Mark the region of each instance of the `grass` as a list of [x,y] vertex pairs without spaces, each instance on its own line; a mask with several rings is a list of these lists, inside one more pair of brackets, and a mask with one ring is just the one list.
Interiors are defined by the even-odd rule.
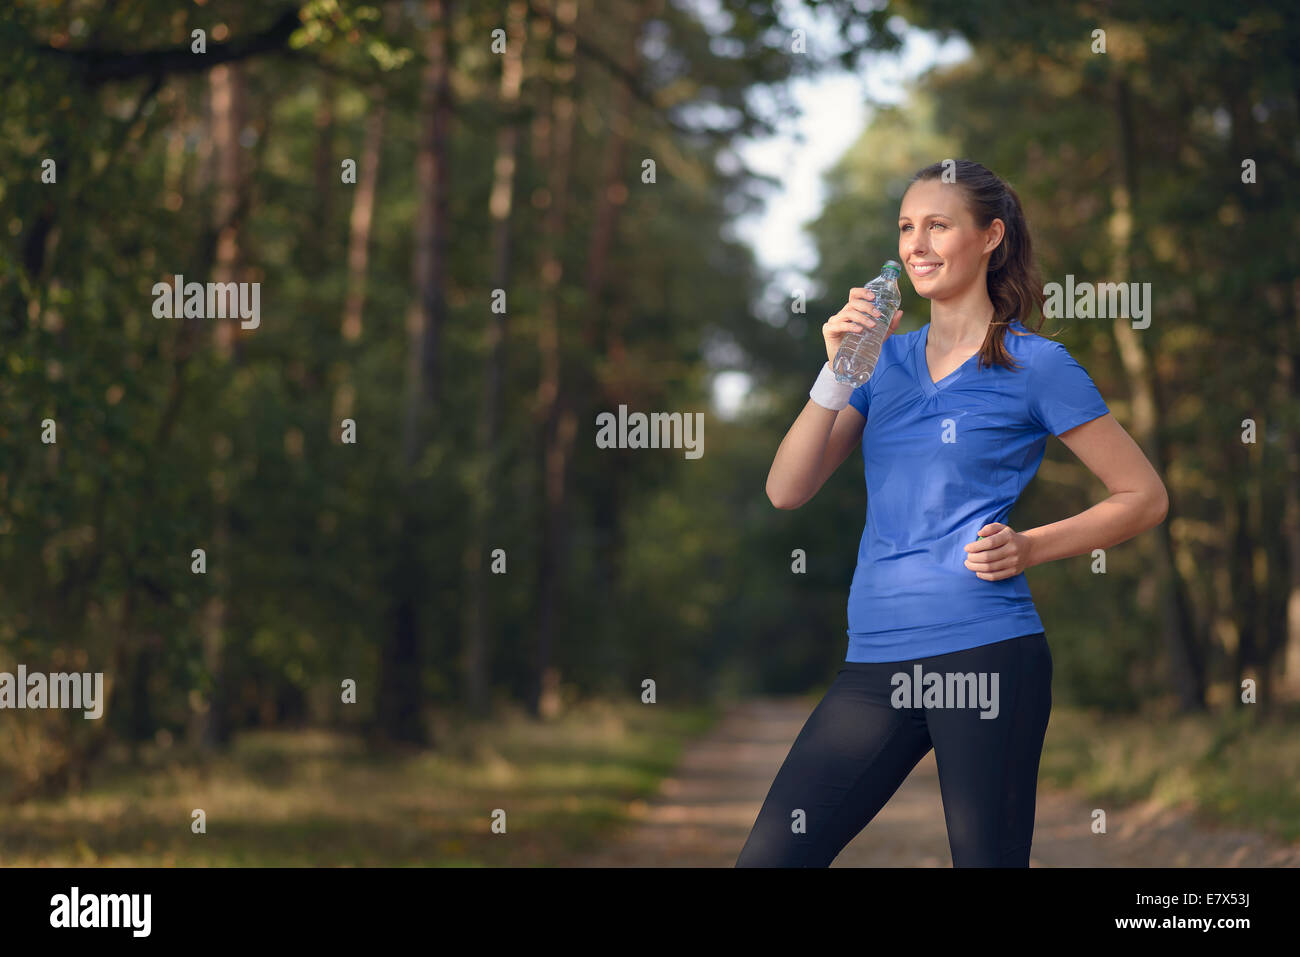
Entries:
[[[120,763],[99,770],[82,794],[0,808],[0,864],[14,866],[550,866],[598,847],[602,838],[627,820],[629,804],[650,794],[675,765],[684,743],[713,724],[717,711],[587,701],[549,722],[534,722],[515,711],[483,724],[440,722],[437,748],[402,755],[369,753],[357,738],[319,731],[257,732],[240,736],[228,752],[203,763],[174,749],[150,751],[135,765]],[[206,813],[206,833],[191,832],[192,812],[199,807]],[[505,834],[491,831],[495,810],[505,811]]]
[[1300,716],[1291,715],[1283,720],[1261,721],[1255,708],[1188,716],[1152,713],[1115,717],[1097,711],[1053,707],[1040,770],[1040,781],[1073,790],[1091,800],[1124,803],[1150,799],[1165,807],[1189,804],[1218,822],[1269,832],[1289,842],[1300,839],[1300,738],[1295,732]]
[[[717,720],[717,708],[680,709],[594,700],[574,704],[553,721],[535,722],[514,711],[486,723],[467,723],[446,715],[437,722],[437,748],[403,754],[374,754],[356,737],[319,731],[255,732],[238,737],[229,751],[205,762],[175,747],[149,749],[135,765],[119,760],[96,770],[87,789],[64,798],[0,807],[0,864],[11,866],[559,866],[573,861],[607,841],[675,765],[683,746]],[[1059,705],[1053,708],[1039,776],[1042,782],[1071,789],[1090,800],[1123,803],[1151,799],[1171,806],[1189,802],[1218,821],[1270,832],[1289,841],[1300,839],[1300,717],[1262,723],[1253,709],[1187,717],[1154,713],[1121,717]],[[191,812],[198,807],[206,812],[207,833],[191,833]],[[492,833],[494,810],[505,811],[506,832]]]
[[[1300,705],[1280,705],[1280,714],[1266,722],[1256,707],[1232,708],[1223,689],[1214,689],[1212,710],[1202,715],[1176,716],[1166,704],[1152,704],[1143,712],[1123,716],[1054,702],[1040,765],[1039,782],[1073,791],[1090,801],[1126,804],[1150,800],[1163,807],[1190,805],[1209,819],[1225,825],[1255,829],[1291,843],[1300,838]],[[806,698],[811,710],[829,685],[822,685]]]

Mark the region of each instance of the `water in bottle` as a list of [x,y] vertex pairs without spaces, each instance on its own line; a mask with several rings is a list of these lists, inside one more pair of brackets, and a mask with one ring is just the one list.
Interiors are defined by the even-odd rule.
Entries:
[[861,333],[849,332],[844,335],[832,365],[832,371],[838,381],[860,385],[869,379],[879,358],[882,343],[889,325],[901,303],[901,296],[897,283],[901,268],[898,262],[891,260],[884,262],[881,274],[864,286],[874,293],[874,299],[867,301],[881,314],[880,318],[872,317],[877,324]]

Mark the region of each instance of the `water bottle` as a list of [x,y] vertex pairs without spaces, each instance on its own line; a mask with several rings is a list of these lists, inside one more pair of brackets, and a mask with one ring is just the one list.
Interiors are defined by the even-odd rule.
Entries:
[[884,263],[881,274],[864,286],[874,293],[874,299],[868,301],[881,313],[881,318],[875,319],[876,325],[861,333],[849,332],[843,336],[831,367],[837,381],[859,385],[870,379],[880,354],[881,346],[889,325],[901,303],[901,295],[896,281],[902,269],[898,262],[890,260]]

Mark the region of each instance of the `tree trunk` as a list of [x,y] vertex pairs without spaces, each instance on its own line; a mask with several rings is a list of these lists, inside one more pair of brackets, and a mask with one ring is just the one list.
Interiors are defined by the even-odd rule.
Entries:
[[[582,383],[576,393],[590,398],[579,421],[594,421],[592,402],[608,409],[619,404],[607,362],[605,382],[599,382],[594,374],[595,360],[609,338],[608,307],[603,300],[611,251],[617,233],[618,221],[629,193],[624,177],[626,149],[634,124],[633,114],[634,96],[629,85],[618,83],[597,191],[594,223],[588,247],[583,330],[584,349],[593,361],[581,369]],[[599,602],[598,625],[602,633],[613,633],[620,577],[622,540],[620,524],[624,457],[621,450],[607,450],[602,454],[609,467],[601,470],[602,482],[595,495],[593,511],[596,583],[595,593]],[[627,76],[640,75],[640,42],[645,23],[662,10],[662,0],[642,0],[626,33],[627,44],[620,61]]]
[[[345,343],[357,343],[361,338],[368,277],[369,244],[377,192],[377,183],[386,115],[386,105],[382,98],[382,91],[376,89],[372,97],[372,108],[366,118],[361,156],[359,161],[350,217],[347,259],[348,281],[340,333]],[[341,421],[353,415],[355,394],[351,379],[351,367],[347,365],[335,389],[332,418],[329,427],[330,440],[336,444],[341,443]]]
[[[1233,650],[1233,688],[1239,691],[1243,680],[1256,661],[1255,611],[1260,601],[1256,591],[1253,569],[1253,553],[1249,488],[1239,491],[1233,490],[1230,506],[1232,532],[1230,543],[1228,574],[1232,587],[1233,626],[1236,633],[1236,646]],[[1234,693],[1233,702],[1240,703],[1240,693]]]
[[538,633],[533,684],[527,706],[534,716],[550,717],[558,711],[558,673],[552,664],[552,649],[566,561],[567,537],[567,470],[577,423],[563,393],[561,326],[559,320],[559,290],[563,275],[563,245],[568,196],[574,112],[574,87],[576,38],[573,28],[577,15],[577,0],[560,0],[555,9],[556,33],[549,192],[541,257],[541,302],[539,320],[539,344],[542,372],[537,396],[542,425],[543,514],[539,561]]
[[[211,281],[223,283],[240,281],[242,219],[248,185],[239,138],[246,119],[243,71],[239,63],[214,66],[209,75],[213,160],[216,183],[213,217],[217,239]],[[204,669],[212,686],[208,694],[199,696],[191,729],[192,741],[207,751],[226,741],[229,731],[223,719],[226,606],[229,587],[229,508],[224,490],[214,490],[213,526],[209,540],[201,545],[206,552],[207,574],[198,579],[210,593],[199,618]],[[238,319],[211,322],[214,348],[220,358],[227,361],[232,358]]]
[[317,208],[314,219],[320,226],[311,232],[307,268],[314,274],[330,266],[330,237],[333,220],[334,196],[340,182],[335,161],[333,142],[335,122],[334,107],[335,84],[328,75],[320,79],[319,98],[314,120],[317,136],[313,173],[315,184]]
[[[1281,691],[1292,701],[1300,700],[1300,428],[1289,422],[1282,430],[1284,456],[1286,461],[1282,534],[1285,541],[1286,569],[1286,609],[1284,647],[1282,651],[1282,670]],[[1296,355],[1300,348],[1300,332],[1297,328],[1297,321],[1300,316],[1300,281],[1294,281],[1285,292],[1286,296],[1284,333],[1279,361],[1282,404],[1276,405],[1278,409],[1300,409],[1300,362]]]
[[451,117],[450,73],[451,69],[450,30],[452,0],[427,0],[425,7],[429,20],[421,109],[425,122],[416,156],[417,205],[412,273],[415,298],[409,311],[407,325],[409,352],[401,463],[405,474],[402,506],[398,520],[391,630],[381,651],[378,712],[380,731],[388,740],[417,744],[427,744],[428,734],[421,719],[422,634],[417,601],[427,582],[421,554],[423,517],[414,470],[424,446],[429,420],[437,405],[440,331],[446,316],[445,286],[448,227],[448,134]]
[[[502,385],[506,359],[505,344],[508,312],[487,314],[488,347],[478,430],[477,466],[469,491],[473,511],[469,541],[464,554],[469,596],[466,604],[464,676],[466,706],[475,715],[484,716],[489,708],[489,608],[486,546],[491,532],[491,516],[496,503]],[[527,0],[512,0],[507,10],[507,46],[503,60],[499,96],[504,121],[498,135],[493,184],[488,212],[493,222],[491,290],[508,290],[511,267],[511,230],[520,122],[518,117],[523,71],[523,51],[527,28]]]
[[417,204],[414,257],[412,275],[416,298],[409,309],[407,325],[410,353],[407,375],[408,388],[403,445],[404,463],[408,469],[414,465],[423,446],[425,420],[438,401],[441,330],[446,318],[445,283],[449,218],[448,199],[448,136],[451,114],[449,43],[451,0],[426,0],[430,22],[420,111],[425,120],[417,156]]
[[[1170,529],[1176,513],[1174,490],[1170,489],[1170,504],[1167,518],[1156,528],[1154,547],[1157,570],[1164,584],[1161,621],[1165,648],[1169,658],[1173,685],[1182,711],[1199,711],[1205,708],[1206,679],[1199,639],[1200,630],[1175,558],[1175,548]],[[1116,101],[1121,177],[1113,192],[1115,210],[1111,226],[1113,250],[1112,273],[1120,277],[1132,274],[1134,230],[1138,193],[1135,125],[1127,80],[1121,76],[1116,82]],[[1129,319],[1116,319],[1112,327],[1133,402],[1133,427],[1135,438],[1159,474],[1166,475],[1163,463],[1156,378],[1145,351]]]
[[366,119],[362,152],[357,171],[358,175],[350,218],[347,261],[348,275],[347,292],[342,323],[342,336],[345,341],[354,342],[360,339],[368,273],[368,259],[370,238],[377,190],[378,171],[386,116],[386,103],[380,98],[382,94],[376,91],[372,108]]

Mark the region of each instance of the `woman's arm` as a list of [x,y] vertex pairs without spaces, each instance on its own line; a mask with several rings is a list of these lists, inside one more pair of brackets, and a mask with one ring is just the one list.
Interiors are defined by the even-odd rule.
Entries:
[[810,399],[787,433],[777,451],[766,482],[766,493],[774,506],[781,509],[798,508],[812,498],[861,440],[866,420],[851,404],[837,411],[825,408]]
[[[860,442],[867,419],[850,404],[838,409],[820,405],[810,398],[779,446],[766,483],[766,492],[773,505],[781,509],[798,508],[812,498],[830,475]],[[863,287],[852,287],[846,305],[822,326],[829,367],[834,360],[844,335],[850,332],[861,334],[875,327],[883,318],[874,305],[875,293]],[[881,339],[881,348],[898,327],[903,313],[902,309],[895,311]],[[823,380],[819,377],[811,394],[815,394]],[[838,392],[840,387],[832,385],[829,391]],[[824,367],[822,375],[829,376],[829,368]]]
[[998,522],[979,531],[988,537],[965,546],[968,556],[965,565],[987,581],[1015,576],[1028,567],[1082,554],[1121,543],[1162,522],[1168,511],[1168,495],[1164,484],[1140,448],[1109,412],[1058,436],[1105,485],[1111,494],[1105,500],[1070,518],[1017,533]]

